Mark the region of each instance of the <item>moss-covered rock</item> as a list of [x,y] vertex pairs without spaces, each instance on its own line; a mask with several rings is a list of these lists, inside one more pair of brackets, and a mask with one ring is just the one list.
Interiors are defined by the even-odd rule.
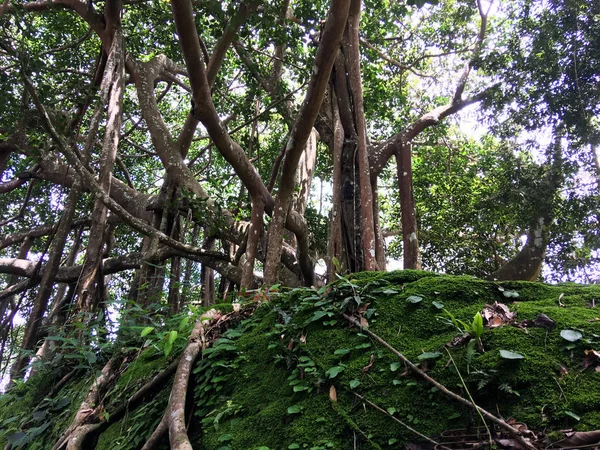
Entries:
[[[422,441],[401,422],[434,439],[446,430],[482,425],[476,412],[454,401],[405,367],[396,356],[364,331],[351,326],[342,313],[362,318],[368,328],[452,391],[475,402],[492,413],[527,424],[530,429],[547,431],[571,428],[578,430],[600,430],[600,372],[584,367],[585,351],[600,348],[600,315],[595,305],[600,299],[600,287],[513,282],[488,282],[468,277],[453,277],[417,271],[403,271],[388,273],[362,273],[320,290],[298,289],[272,296],[249,318],[236,323],[204,352],[194,371],[191,388],[189,433],[195,448],[218,449],[293,449],[400,448],[405,443]],[[138,449],[162,417],[171,388],[168,382],[142,404],[115,421],[109,414],[170,361],[150,349],[128,363],[105,401],[106,423],[88,444],[99,449]],[[27,429],[27,418],[31,419],[48,383],[33,380],[0,398],[0,424],[0,444],[11,433]],[[446,346],[456,337],[467,332],[476,313],[495,301],[507,304],[522,326],[507,325],[485,329],[481,337],[484,353],[472,345]],[[61,410],[47,414],[47,436],[30,440],[41,449],[66,429],[92,373],[73,380],[54,396],[54,400],[70,395],[74,398]],[[531,322],[543,312],[557,324],[554,330],[531,326]],[[561,337],[561,330],[578,330],[583,337],[573,343]],[[500,349],[523,355],[521,359],[503,359]]]

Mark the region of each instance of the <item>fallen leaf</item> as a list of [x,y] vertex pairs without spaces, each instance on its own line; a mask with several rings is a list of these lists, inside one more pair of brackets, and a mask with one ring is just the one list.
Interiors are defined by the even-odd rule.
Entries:
[[586,369],[593,366],[597,368],[600,363],[600,352],[593,350],[585,350],[584,353],[585,353],[585,357],[582,364],[583,364],[583,368]]
[[370,304],[371,303],[364,303],[359,309],[358,311],[362,314],[363,313],[367,310]]
[[536,318],[533,322],[535,326],[545,328],[549,330],[553,330],[556,326],[555,322],[549,317],[541,312]]
[[337,393],[334,385],[331,385],[329,392],[329,396],[332,402],[337,402]]
[[593,430],[595,431],[582,432],[578,432],[566,433],[564,439],[553,444],[554,446],[558,446],[562,448],[569,448],[589,446],[596,444],[600,444],[600,430]]
[[361,369],[363,374],[369,371],[373,365],[374,361],[374,354],[371,354],[369,363]]
[[360,321],[361,327],[366,328],[370,327],[369,326],[369,324],[367,320],[362,316],[360,316]]

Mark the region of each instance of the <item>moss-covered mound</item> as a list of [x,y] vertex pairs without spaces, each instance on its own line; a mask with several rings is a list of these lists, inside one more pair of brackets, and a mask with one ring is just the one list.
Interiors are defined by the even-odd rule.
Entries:
[[[409,369],[396,356],[365,331],[351,325],[343,315],[353,317],[451,391],[470,399],[496,416],[526,424],[529,428],[552,436],[551,431],[571,428],[584,431],[600,429],[600,375],[594,350],[600,350],[600,314],[595,305],[600,301],[600,286],[556,285],[514,282],[492,283],[468,277],[441,276],[426,272],[361,273],[319,290],[299,289],[282,293],[264,293],[258,297],[269,298],[248,318],[231,323],[196,364],[191,387],[189,434],[195,448],[218,449],[309,449],[402,448],[405,443],[424,441],[406,426],[435,439],[453,429],[483,426],[482,419],[474,410],[450,398]],[[112,449],[139,449],[161,418],[171,389],[168,381],[137,407],[111,418],[111,414],[137,389],[171,363],[159,353],[147,350],[127,365],[105,400],[106,417],[85,448]],[[45,395],[45,383],[28,382],[0,399],[0,442],[20,436],[25,448],[50,448],[60,432],[68,427],[83,383],[91,381],[90,373],[70,380],[48,400],[48,407],[36,408]],[[512,322],[483,330],[480,349],[474,316],[493,302],[505,303],[516,314]],[[555,323],[534,320],[543,313]]]

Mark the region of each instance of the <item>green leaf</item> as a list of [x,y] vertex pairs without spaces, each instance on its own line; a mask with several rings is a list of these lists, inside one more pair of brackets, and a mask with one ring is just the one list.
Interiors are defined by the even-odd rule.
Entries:
[[297,449],[301,448],[299,444],[295,443],[293,443],[288,446],[288,449]]
[[308,322],[313,322],[323,318],[324,316],[330,317],[334,314],[333,313],[328,311],[315,311],[314,315],[313,316]]
[[168,333],[168,337],[167,342],[172,345],[174,343],[178,336],[178,332],[174,330],[173,330]]
[[287,413],[290,414],[297,414],[301,412],[302,408],[301,406],[297,405],[292,405],[287,408]]
[[173,345],[168,340],[166,343],[165,341],[164,349],[163,349],[165,357],[168,357],[172,350]]
[[304,384],[300,384],[302,385],[296,385],[293,387],[293,391],[296,392],[300,392],[305,391],[310,389],[310,387]]
[[387,412],[391,415],[395,415],[393,414],[397,411],[396,408],[392,407],[388,407],[390,408],[387,408]]
[[436,351],[437,352],[423,352],[422,354],[418,355],[418,359],[421,360],[426,360],[435,359],[439,358],[442,354],[441,353]]
[[351,389],[354,389],[360,385],[361,383],[358,379],[354,379],[350,381],[349,385]]
[[326,375],[330,378],[335,378],[337,375],[345,370],[346,366],[342,365],[337,365],[332,367],[326,371]]
[[525,357],[521,354],[505,350],[499,350],[501,357],[505,359],[509,359],[513,360],[520,359],[524,359]]
[[423,301],[423,297],[415,295],[410,295],[406,300],[411,303],[414,304],[421,303],[419,302]]
[[440,310],[444,308],[444,304],[442,302],[434,301],[433,300],[432,304],[435,308],[440,309]]
[[141,331],[140,336],[143,337],[147,336],[148,334],[154,330],[154,327],[149,326],[147,327],[146,327]]
[[560,332],[560,336],[564,339],[570,342],[576,342],[580,340],[583,336],[581,332],[574,330],[567,329]]
[[182,331],[187,325],[189,321],[189,316],[185,316],[180,322],[179,327],[179,331]]
[[474,317],[472,324],[472,331],[476,338],[480,338],[482,336],[483,332],[483,320],[482,316],[480,312],[477,312]]
[[581,419],[581,417],[570,411],[564,411],[564,414],[573,418],[578,421],[582,420]]
[[341,356],[350,353],[350,349],[346,348],[342,348],[335,351],[334,354],[337,355]]
[[400,362],[394,362],[390,364],[390,370],[393,372],[397,371],[401,364]]
[[233,436],[230,434],[223,434],[219,436],[218,439],[219,442],[224,442],[229,441],[233,439]]
[[86,358],[89,364],[95,364],[97,361],[97,357],[95,353],[91,351],[84,351],[84,355]]
[[508,290],[503,292],[503,295],[508,298],[517,298],[519,297],[519,293],[515,291]]

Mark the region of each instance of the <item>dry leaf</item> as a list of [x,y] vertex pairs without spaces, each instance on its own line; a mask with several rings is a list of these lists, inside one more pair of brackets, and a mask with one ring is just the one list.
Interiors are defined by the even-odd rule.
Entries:
[[360,319],[361,327],[366,328],[370,327],[369,326],[369,324],[367,320],[362,316],[360,316]]
[[369,371],[373,365],[374,361],[374,354],[371,354],[370,358],[370,362],[365,366],[362,368],[362,372],[363,374]]
[[337,402],[337,393],[334,385],[331,385],[329,392],[329,396],[332,402]]
[[542,313],[541,313],[533,322],[535,326],[545,328],[549,330],[551,330],[556,327],[556,325],[554,321],[546,315]]
[[577,447],[590,446],[596,444],[600,444],[600,430],[593,430],[595,431],[566,433],[564,439],[553,444],[553,445],[558,446],[564,448],[572,448]]

